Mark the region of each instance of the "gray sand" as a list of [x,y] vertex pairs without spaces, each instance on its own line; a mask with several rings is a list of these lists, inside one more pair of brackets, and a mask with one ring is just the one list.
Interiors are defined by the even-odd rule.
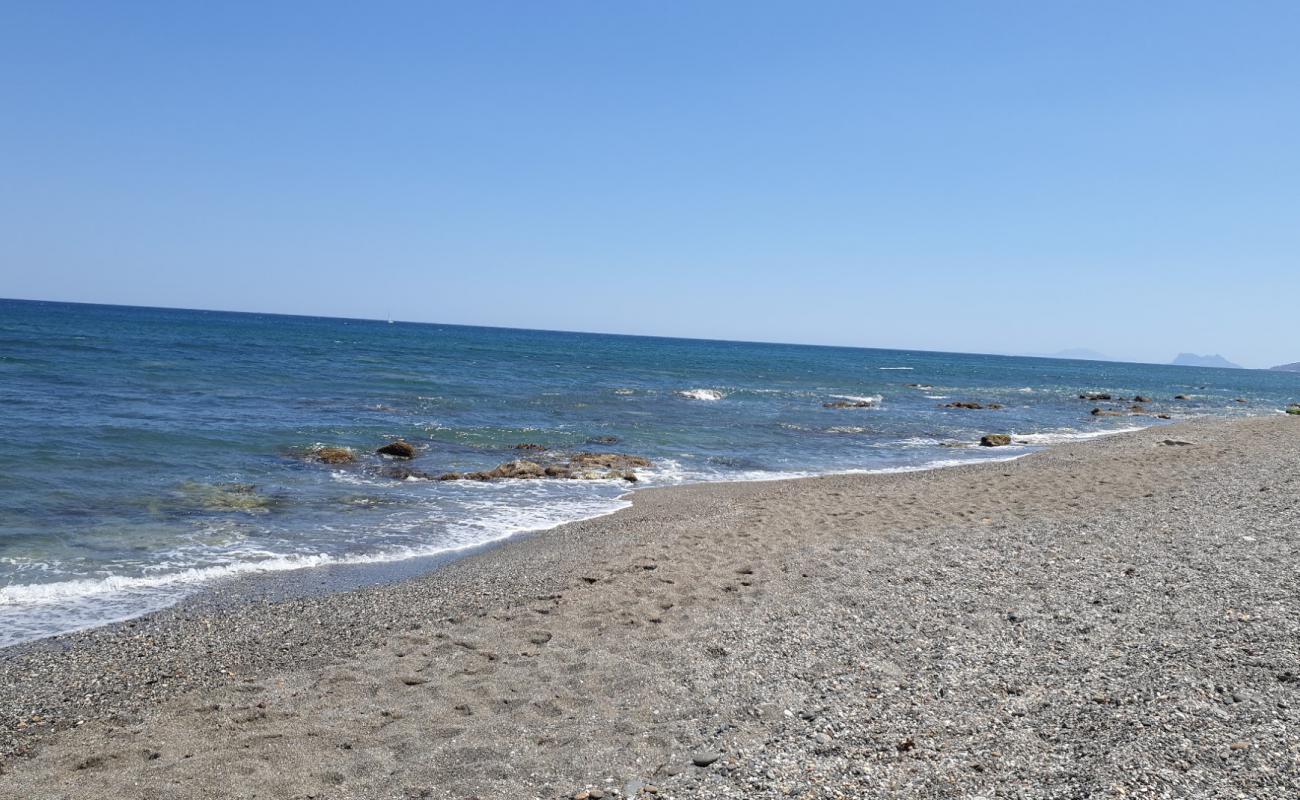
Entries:
[[640,491],[627,511],[534,536],[395,584],[315,597],[188,605],[124,625],[9,649],[0,658],[4,798],[545,798],[657,792],[657,797],[1300,797],[1300,482],[1300,418],[1199,421],[1054,448],[1018,461],[916,473]]

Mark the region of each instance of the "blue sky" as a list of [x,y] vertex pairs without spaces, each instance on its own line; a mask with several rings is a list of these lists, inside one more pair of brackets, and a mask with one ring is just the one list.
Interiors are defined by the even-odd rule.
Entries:
[[1178,351],[1218,352],[1250,367],[1299,360],[1296,253],[1300,253],[1300,3],[996,2],[943,3],[579,2],[525,3],[3,3],[0,20],[0,296],[690,336],[989,352],[1048,352],[1078,346],[1137,360],[1167,361]]

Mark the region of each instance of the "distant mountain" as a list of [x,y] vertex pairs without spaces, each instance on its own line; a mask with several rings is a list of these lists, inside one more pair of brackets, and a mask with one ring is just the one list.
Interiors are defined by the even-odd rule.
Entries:
[[1293,363],[1275,366],[1270,368],[1271,370],[1293,372],[1300,372],[1300,362]]
[[1181,353],[1170,363],[1174,365],[1198,367],[1243,368],[1238,365],[1227,360],[1220,355],[1199,355],[1191,353]]

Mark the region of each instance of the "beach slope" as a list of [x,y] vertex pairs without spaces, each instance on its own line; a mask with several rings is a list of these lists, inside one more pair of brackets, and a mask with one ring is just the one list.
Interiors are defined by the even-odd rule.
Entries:
[[693,797],[1225,796],[1293,797],[1300,793],[1300,482],[1300,419],[1279,417],[1191,422],[1054,448],[1019,460],[926,472],[684,487],[639,492],[624,512],[526,538],[401,583],[323,596],[206,606],[200,601],[123,625],[10,649],[0,656],[0,705],[5,753],[0,798],[414,798],[626,796]]

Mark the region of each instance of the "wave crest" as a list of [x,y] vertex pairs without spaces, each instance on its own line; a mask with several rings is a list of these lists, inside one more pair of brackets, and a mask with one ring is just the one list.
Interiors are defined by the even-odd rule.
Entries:
[[694,389],[678,390],[676,394],[687,399],[706,401],[717,401],[722,399],[727,395],[723,392],[715,389],[699,388],[692,388]]

